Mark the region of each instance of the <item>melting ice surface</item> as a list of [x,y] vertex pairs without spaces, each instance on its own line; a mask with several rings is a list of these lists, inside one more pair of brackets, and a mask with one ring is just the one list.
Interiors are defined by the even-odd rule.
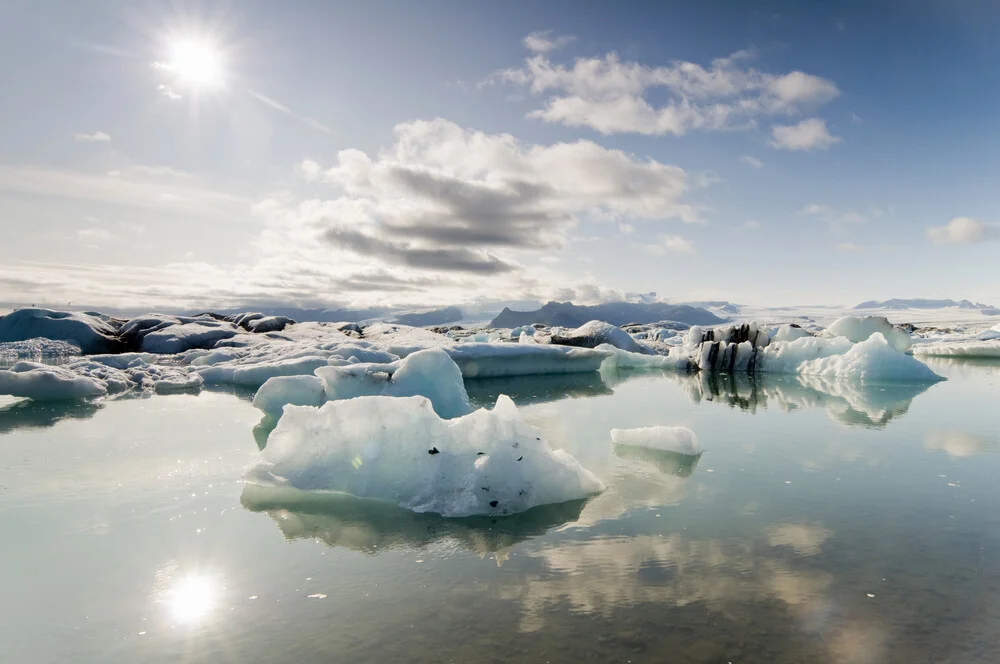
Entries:
[[[605,367],[601,372],[464,380],[469,410],[483,410],[484,426],[508,426],[487,418],[510,417],[511,429],[538,430],[550,450],[563,449],[607,487],[592,498],[534,507],[512,516],[449,517],[406,509],[392,502],[241,480],[245,471],[273,452],[279,468],[281,440],[316,462],[286,466],[328,476],[341,470],[326,447],[308,445],[309,426],[326,432],[325,414],[386,399],[380,395],[294,407],[277,419],[262,456],[249,433],[263,413],[250,404],[255,391],[209,384],[196,394],[94,399],[47,402],[8,398],[0,402],[0,513],[6,535],[0,558],[0,638],[4,662],[412,661],[491,661],[774,662],[993,661],[1000,616],[993,608],[1000,577],[1000,525],[996,516],[1000,446],[994,413],[1000,389],[1000,364],[927,358],[927,366],[947,381],[879,383],[845,381],[832,375],[718,373]],[[687,428],[705,451],[699,456],[677,454],[674,445],[691,439],[657,430],[612,439],[611,430],[633,431],[662,426]],[[444,429],[411,463],[415,477],[425,477],[424,458],[445,457]],[[426,405],[419,410],[436,427],[460,429],[467,414],[444,420]],[[507,394],[517,411],[495,413],[497,400]],[[379,471],[406,483],[408,476],[391,463]],[[354,418],[335,426],[375,428]],[[459,443],[477,446],[476,426]],[[386,434],[383,450],[401,442]],[[410,396],[398,402],[429,403]]]

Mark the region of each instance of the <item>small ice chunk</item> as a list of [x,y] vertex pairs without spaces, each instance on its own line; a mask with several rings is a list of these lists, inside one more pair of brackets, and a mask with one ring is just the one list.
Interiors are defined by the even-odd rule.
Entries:
[[614,444],[651,448],[686,455],[698,455],[702,453],[702,449],[694,432],[690,429],[685,427],[665,426],[654,426],[641,428],[623,429],[612,429],[610,433]]
[[513,514],[540,505],[582,499],[604,490],[604,484],[565,451],[551,449],[538,429],[525,422],[509,397],[500,396],[493,411],[483,409],[450,421],[439,417],[426,397],[397,398],[374,396],[325,403],[321,408],[288,406],[255,465],[247,474],[248,482],[288,486],[302,490],[337,491],[361,497],[390,501],[416,512],[432,512],[451,517]]

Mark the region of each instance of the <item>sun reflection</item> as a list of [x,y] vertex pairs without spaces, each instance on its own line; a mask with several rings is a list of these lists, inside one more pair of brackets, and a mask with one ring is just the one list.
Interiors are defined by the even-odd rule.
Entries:
[[217,582],[209,576],[200,574],[186,576],[180,579],[169,592],[166,602],[173,617],[180,622],[188,624],[193,624],[202,622],[213,608],[218,592]]

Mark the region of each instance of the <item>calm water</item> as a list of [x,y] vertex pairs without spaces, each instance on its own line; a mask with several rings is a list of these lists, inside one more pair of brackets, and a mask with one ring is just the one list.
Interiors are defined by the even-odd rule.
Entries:
[[[931,366],[951,380],[934,386],[879,390],[800,380],[731,381],[669,375],[598,376],[480,382],[467,387],[479,405],[507,392],[550,437],[607,480],[609,491],[583,504],[566,504],[506,519],[448,520],[354,499],[308,497],[246,487],[239,481],[266,429],[243,395],[212,393],[60,406],[0,401],[0,662],[908,662],[996,662],[1000,612],[1000,364],[937,361]],[[707,451],[696,461],[610,444],[609,428],[680,424],[695,429]]]

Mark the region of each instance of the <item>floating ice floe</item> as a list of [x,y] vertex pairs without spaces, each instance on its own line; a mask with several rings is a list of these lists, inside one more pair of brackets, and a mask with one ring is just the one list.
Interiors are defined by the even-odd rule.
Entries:
[[609,370],[624,369],[656,369],[686,372],[696,370],[697,367],[688,356],[681,352],[672,352],[667,355],[651,355],[629,352],[607,344],[598,346],[597,350],[605,351],[610,354],[604,361],[601,368]]
[[602,491],[605,485],[564,450],[551,450],[541,431],[525,422],[510,399],[501,395],[492,411],[482,409],[450,421],[437,416],[429,399],[422,397],[366,396],[327,403],[320,407],[288,406],[255,465],[247,473],[248,482],[286,486],[308,491],[332,491],[392,502],[416,512],[431,512],[447,516],[498,515],[522,512],[536,506],[582,499]]
[[569,373],[597,371],[606,358],[611,357],[611,352],[604,350],[551,345],[465,343],[443,348],[458,365],[464,378],[480,378],[558,373]]
[[618,445],[625,445],[642,447],[671,452],[684,455],[699,455],[703,451],[695,434],[690,428],[675,426],[652,426],[648,427],[625,429],[612,429],[610,433],[613,442]]
[[945,357],[1000,358],[1000,324],[971,334],[961,332],[948,334],[933,334],[919,339],[920,343],[915,344],[910,351],[915,355]]

